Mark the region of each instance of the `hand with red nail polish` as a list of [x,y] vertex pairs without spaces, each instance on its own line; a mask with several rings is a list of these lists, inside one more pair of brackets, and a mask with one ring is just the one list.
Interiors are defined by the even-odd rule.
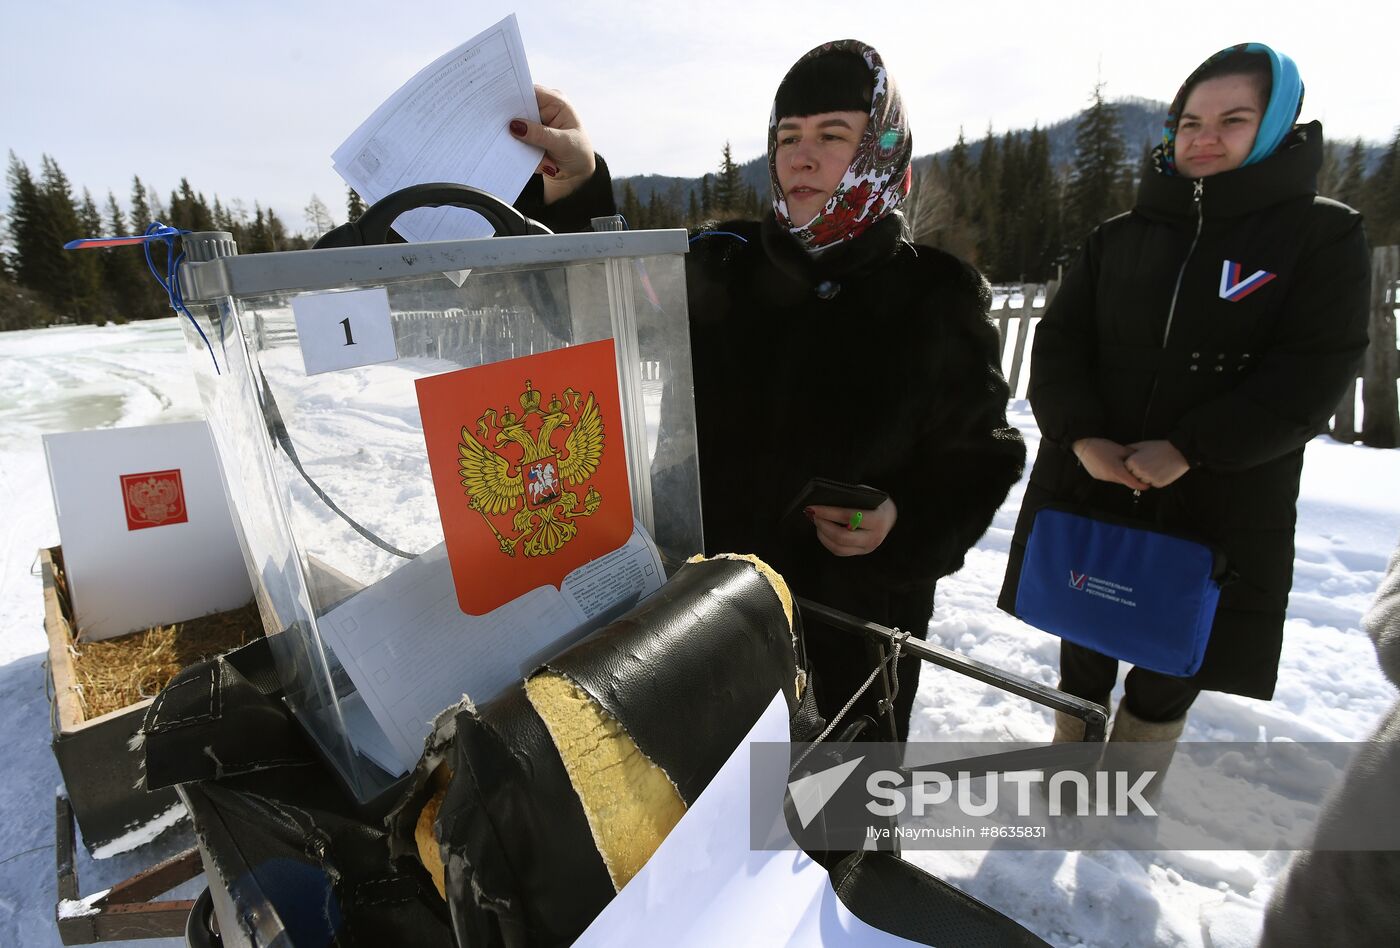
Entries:
[[541,121],[537,123],[522,119],[513,119],[508,126],[510,134],[519,140],[543,149],[544,153],[536,170],[544,175],[544,199],[546,204],[552,203],[570,194],[590,178],[597,165],[589,138],[572,106],[560,92],[536,85],[535,90]]
[[[886,498],[876,509],[868,510],[818,505],[806,508],[804,512],[816,527],[816,539],[832,554],[842,557],[865,555],[878,548],[897,522],[898,512],[892,498]],[[853,516],[859,512],[860,518]]]

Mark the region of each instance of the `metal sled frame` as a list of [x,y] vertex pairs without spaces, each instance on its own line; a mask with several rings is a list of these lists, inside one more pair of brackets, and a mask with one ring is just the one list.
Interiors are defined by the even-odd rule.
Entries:
[[[1011,693],[1082,720],[1085,725],[1084,742],[1086,762],[1097,756],[1098,749],[1095,745],[1106,741],[1107,710],[1102,706],[913,637],[907,637],[894,630],[798,596],[796,602],[804,618],[818,619],[844,632],[863,637],[874,649],[880,671],[878,681],[883,693],[882,708],[890,740],[898,740],[892,710],[893,701],[888,651],[898,639],[900,651]],[[1043,754],[1036,750],[1018,750],[1009,754],[978,758],[975,762],[980,769],[993,770],[1003,763],[1016,770],[1031,769]],[[877,847],[899,855],[899,838],[892,833],[887,840],[882,840]],[[858,723],[846,728],[838,742],[856,739],[861,729]],[[1064,764],[1064,756],[1060,755],[1056,762]],[[906,772],[919,770],[915,768],[904,768]]]
[[73,809],[68,797],[60,793],[56,800],[57,905],[55,911],[58,931],[63,945],[78,945],[130,939],[179,937],[185,935],[187,919],[196,902],[189,900],[153,901],[157,897],[202,872],[198,849],[190,848],[115,885],[102,897],[93,901],[90,913],[64,917],[61,910],[65,902],[79,902],[81,898],[75,864],[76,846]]
[[[856,617],[813,601],[799,597],[795,599],[804,616],[817,618],[843,631],[863,637],[876,646],[880,662],[884,663],[888,647],[892,647],[897,637],[901,638],[900,650],[926,662],[943,667],[1082,720],[1085,724],[1084,741],[1092,743],[1105,741],[1107,726],[1107,711],[1103,706],[1067,694],[1057,689],[1002,670],[916,638],[898,636],[895,630]],[[882,664],[881,684],[886,703],[891,699],[891,684],[887,664]],[[888,713],[883,716],[889,723],[891,739],[894,739],[893,720]]]
[[[239,853],[238,847],[215,819],[203,821],[200,848],[187,850],[114,886],[106,895],[92,903],[92,913],[56,919],[61,939],[64,945],[90,944],[113,940],[189,936],[190,915],[196,903],[188,900],[152,901],[155,897],[209,868],[201,862],[214,856],[203,848],[215,842],[226,861]],[[915,638],[902,636],[893,630],[800,597],[797,601],[803,615],[870,641],[882,663],[898,638],[902,652],[1084,721],[1086,742],[1102,742],[1106,736],[1107,714],[1104,707]],[[74,817],[70,801],[60,794],[56,805],[58,890],[59,902],[81,900],[75,865]],[[259,938],[272,938],[285,933],[268,899],[254,915]],[[214,872],[208,892],[230,912],[239,911],[219,883],[219,872]],[[181,786],[180,796],[192,812],[204,810],[198,788]],[[887,664],[878,684],[888,702],[892,690]],[[229,944],[250,944],[235,933]],[[192,927],[207,933],[207,918]],[[849,726],[839,740],[856,738]],[[884,717],[893,733],[893,718],[887,713]],[[984,758],[981,762],[991,767],[995,762]]]

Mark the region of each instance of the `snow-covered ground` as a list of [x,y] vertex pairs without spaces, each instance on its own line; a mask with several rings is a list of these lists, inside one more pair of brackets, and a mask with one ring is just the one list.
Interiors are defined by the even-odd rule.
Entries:
[[[35,565],[36,550],[59,543],[39,435],[47,432],[192,419],[201,415],[179,327],[172,319],[116,327],[78,327],[0,334],[0,718],[8,766],[0,790],[0,946],[59,946],[54,920],[53,794],[62,781],[50,751],[41,588]],[[1397,694],[1382,676],[1359,622],[1400,533],[1400,451],[1376,451],[1318,439],[1309,446],[1300,507],[1297,560],[1277,696],[1272,703],[1206,693],[1192,711],[1187,740],[1362,740]],[[1055,945],[1131,946],[1162,945],[1220,948],[1253,945],[1268,895],[1289,857],[1280,852],[995,852],[910,852],[909,858],[1017,919]],[[1057,642],[994,609],[1021,488],[1016,487],[962,571],[941,583],[931,637],[945,646],[1048,684],[1056,682]],[[927,668],[922,679],[913,725],[914,739],[1038,741],[1049,735],[1049,713],[949,672]],[[135,853],[94,862],[81,853],[78,869],[85,896],[189,844],[187,830],[175,830]],[[1034,454],[1039,433],[1023,400],[1010,407]],[[188,898],[201,886],[197,881],[179,891]]]

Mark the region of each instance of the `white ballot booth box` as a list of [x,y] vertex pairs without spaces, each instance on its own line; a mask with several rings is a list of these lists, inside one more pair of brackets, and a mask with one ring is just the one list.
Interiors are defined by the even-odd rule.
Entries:
[[413,765],[435,714],[464,696],[483,702],[554,650],[631,606],[702,545],[684,272],[685,232],[671,230],[524,236],[240,255],[227,234],[187,234],[180,278],[190,355],[286,702],[360,802],[377,798]]

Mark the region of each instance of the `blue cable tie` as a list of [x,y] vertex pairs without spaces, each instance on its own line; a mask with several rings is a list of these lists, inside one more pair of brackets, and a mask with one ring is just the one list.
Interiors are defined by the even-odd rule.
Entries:
[[[188,319],[206,346],[217,375],[222,375],[211,343],[196,319],[185,306],[179,283],[178,267],[185,257],[183,251],[176,256],[174,246],[175,235],[189,233],[166,225],[158,221],[153,221],[142,236],[148,238],[143,244],[143,249],[150,272],[165,292],[172,310]],[[166,259],[166,276],[162,277],[152,258],[150,247],[155,241],[165,245]]]

